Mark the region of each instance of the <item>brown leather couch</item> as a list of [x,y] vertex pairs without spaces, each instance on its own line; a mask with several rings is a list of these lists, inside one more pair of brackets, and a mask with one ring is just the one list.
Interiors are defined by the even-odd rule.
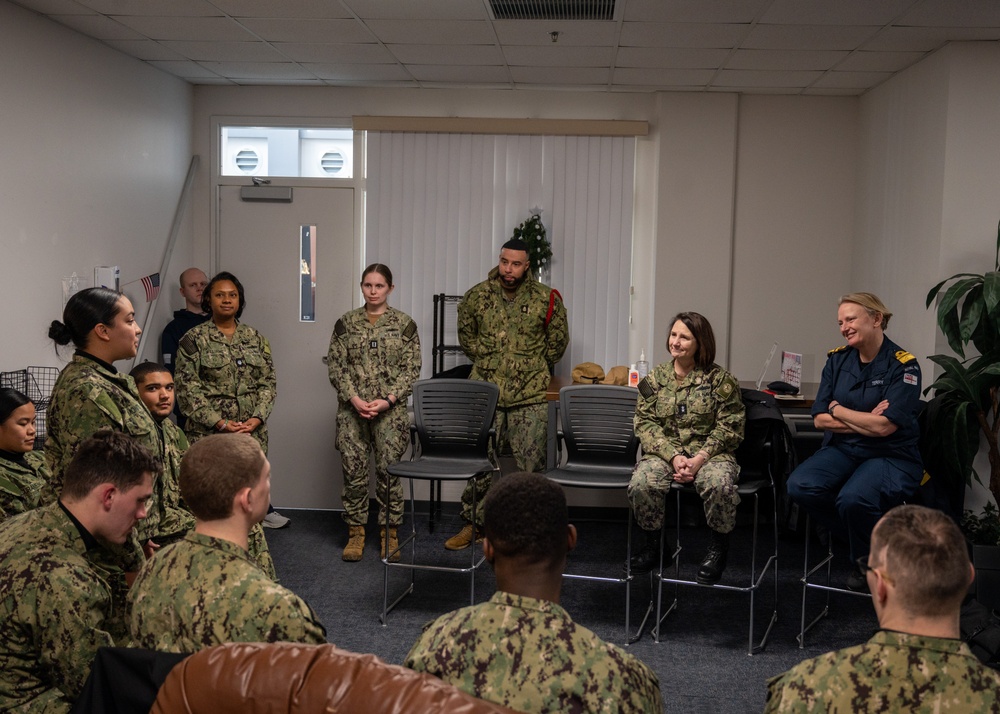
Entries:
[[434,677],[384,662],[373,655],[349,652],[332,645],[308,645],[293,643],[231,643],[205,649],[188,657],[173,668],[160,689],[150,714],[317,714],[325,712],[376,714],[390,714],[406,712],[448,712],[452,714],[509,714],[513,711],[473,697]]

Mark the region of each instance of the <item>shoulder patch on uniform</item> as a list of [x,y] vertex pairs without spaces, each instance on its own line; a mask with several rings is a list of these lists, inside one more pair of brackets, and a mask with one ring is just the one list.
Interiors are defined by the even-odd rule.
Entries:
[[651,378],[650,376],[646,376],[638,383],[638,390],[642,397],[647,399],[651,397],[655,394]]
[[185,334],[181,339],[178,344],[179,348],[182,349],[186,352],[192,352],[196,351],[196,347],[195,342],[193,336],[189,334]]
[[828,351],[828,355],[832,355],[839,352],[846,350],[848,346],[847,345],[843,345],[838,347],[837,347]]
[[417,326],[415,322],[411,319],[407,325],[404,329],[402,335],[404,339],[408,341],[412,340],[417,333]]
[[737,389],[738,385],[733,377],[726,375],[717,387],[716,386],[715,392],[720,398],[727,399],[732,396],[733,392]]
[[271,350],[269,342],[266,338],[262,338],[264,354],[271,355]]
[[335,322],[334,334],[340,337],[344,335],[347,331],[342,319],[338,319],[336,323]]
[[899,350],[895,352],[895,358],[901,363],[906,363],[915,360],[915,356],[908,352],[904,350]]

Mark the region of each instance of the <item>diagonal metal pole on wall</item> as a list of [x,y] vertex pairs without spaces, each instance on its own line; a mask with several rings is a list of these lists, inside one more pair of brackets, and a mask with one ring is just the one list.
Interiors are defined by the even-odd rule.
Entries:
[[[179,232],[183,216],[190,202],[191,191],[199,162],[199,156],[193,154],[176,208],[169,235],[159,269],[161,289],[165,285],[166,273]],[[147,328],[154,313],[159,297],[159,293],[153,299],[143,321],[141,337],[134,362],[142,356],[144,347],[149,333]]]

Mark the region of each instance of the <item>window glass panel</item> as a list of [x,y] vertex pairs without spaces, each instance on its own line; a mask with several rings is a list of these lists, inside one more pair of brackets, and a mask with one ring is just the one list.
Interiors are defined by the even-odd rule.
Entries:
[[353,178],[353,129],[222,126],[221,131],[221,176],[291,177]]

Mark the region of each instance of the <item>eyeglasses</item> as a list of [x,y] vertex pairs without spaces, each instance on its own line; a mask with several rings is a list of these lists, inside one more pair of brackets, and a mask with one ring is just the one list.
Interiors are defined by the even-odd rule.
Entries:
[[868,564],[868,556],[860,556],[855,561],[862,575],[866,575],[870,571],[875,573],[888,583],[893,584],[893,582],[882,570],[872,567]]

